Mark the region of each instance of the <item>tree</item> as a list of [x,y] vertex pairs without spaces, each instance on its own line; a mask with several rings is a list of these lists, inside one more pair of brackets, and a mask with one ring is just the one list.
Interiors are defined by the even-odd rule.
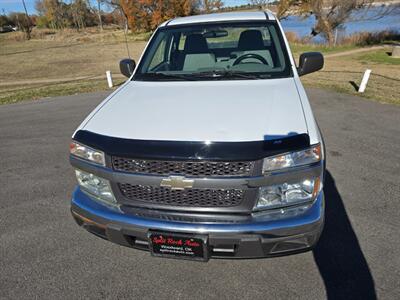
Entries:
[[50,25],[48,20],[47,20],[46,16],[38,16],[36,20],[36,26],[39,28],[46,28],[51,27],[48,25]]
[[18,27],[17,28],[25,33],[25,37],[28,39],[32,38],[31,37],[30,35],[33,25],[32,21],[26,17],[25,13],[10,13],[8,17],[12,24],[16,24],[14,25]]
[[250,0],[250,4],[253,6],[255,6],[262,10],[266,9],[268,5],[271,2],[268,0]]
[[354,12],[362,8],[366,12],[373,6],[375,0],[282,0],[278,2],[277,17],[281,19],[286,17],[288,13],[302,15],[300,16],[307,17],[313,14],[316,20],[311,32],[312,36],[322,35],[330,45],[334,44],[335,36],[335,30],[351,19],[353,21],[362,18],[366,18],[370,19],[383,17],[383,16],[392,11],[392,7],[381,7],[374,13],[367,16],[365,12],[362,17],[354,17]]
[[311,1],[303,0],[280,0],[277,5],[277,8],[276,15],[278,19],[283,19],[287,17],[289,12],[291,11],[295,11],[295,13],[301,15],[305,15],[310,12],[308,10],[309,8],[307,4],[307,3]]
[[31,38],[31,33],[33,26],[32,20],[30,18],[28,14],[25,2],[25,0],[22,0],[23,5],[25,12],[25,20],[26,21],[22,22],[22,29],[25,33],[26,35],[26,37],[29,41]]
[[140,7],[141,4],[137,2],[139,1],[120,0],[120,5],[123,12],[126,17],[128,27],[133,31],[146,30],[145,26],[143,26],[144,21],[142,20],[141,22],[141,19],[145,19],[146,15],[145,17],[144,11],[141,12]]
[[10,20],[11,19],[6,16],[8,15],[2,14],[4,15],[0,15],[0,27],[8,26],[12,25],[16,25]]
[[103,26],[101,12],[101,2],[102,2],[101,0],[97,0],[98,7],[97,14],[98,12],[99,23],[100,31],[103,31]]
[[47,19],[48,26],[54,29],[60,29],[64,27],[64,23],[63,18],[66,11],[65,10],[62,3],[58,0],[37,0],[35,3],[35,8],[37,11],[40,17],[45,17],[46,21]]
[[76,23],[75,27],[79,30],[84,28],[88,26],[94,26],[99,24],[97,20],[97,18],[96,14],[90,6],[90,1],[86,0],[74,0],[71,4],[71,9],[73,13],[73,19],[75,19],[75,23]]
[[63,29],[67,27],[75,27],[78,31],[88,26],[93,26],[98,24],[96,14],[90,7],[88,0],[70,0],[68,4],[60,0],[36,0],[35,7],[39,15],[38,21],[41,26],[46,26],[55,29]]
[[191,0],[171,0],[167,1],[161,0],[139,0],[135,1],[127,0],[120,0],[119,4],[128,20],[129,28],[134,31],[148,31],[153,30],[162,22],[172,18],[190,15],[193,14],[196,8],[197,1]]
[[[128,17],[124,11],[121,5],[122,1],[120,0],[104,0],[104,3],[115,10],[113,11],[119,13],[115,15],[118,19],[123,19],[123,25],[125,29],[125,34],[128,30]],[[120,18],[117,17],[118,14]]]
[[206,13],[211,13],[222,8],[224,4],[223,1],[219,0],[202,0],[200,1],[200,5],[201,11],[202,11]]

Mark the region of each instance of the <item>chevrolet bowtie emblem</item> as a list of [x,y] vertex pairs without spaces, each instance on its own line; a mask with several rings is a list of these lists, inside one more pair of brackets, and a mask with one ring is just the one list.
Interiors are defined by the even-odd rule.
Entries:
[[194,183],[194,180],[186,179],[182,176],[170,176],[170,177],[162,179],[160,186],[163,187],[171,188],[173,190],[183,190],[187,188],[192,188]]

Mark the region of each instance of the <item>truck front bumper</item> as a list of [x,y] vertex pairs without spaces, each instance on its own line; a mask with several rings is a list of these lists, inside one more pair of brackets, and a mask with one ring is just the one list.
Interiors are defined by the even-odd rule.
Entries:
[[191,221],[181,218],[175,218],[148,217],[141,214],[132,214],[100,204],[78,188],[73,193],[71,208],[72,215],[78,224],[94,234],[117,244],[139,249],[148,250],[147,234],[149,230],[163,231],[167,232],[200,234],[208,236],[208,245],[209,257],[221,257],[250,258],[286,255],[306,251],[312,248],[317,242],[322,231],[324,222],[324,193],[320,193],[315,201],[310,205],[254,214],[243,219],[232,222],[228,221],[202,221],[197,218],[198,221]]

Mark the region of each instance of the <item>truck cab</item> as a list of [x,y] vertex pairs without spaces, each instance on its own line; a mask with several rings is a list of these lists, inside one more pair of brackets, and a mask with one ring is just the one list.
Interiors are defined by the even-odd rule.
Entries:
[[127,81],[94,109],[73,134],[70,146],[70,161],[75,170],[78,184],[72,196],[71,213],[78,224],[95,235],[121,245],[150,251],[155,256],[189,259],[205,261],[213,257],[245,258],[284,255],[309,250],[316,244],[323,229],[324,217],[324,202],[323,183],[325,167],[324,143],[306,94],[299,77],[323,68],[323,56],[319,53],[302,53],[297,67],[279,22],[272,12],[253,12],[210,14],[173,19],[164,23],[154,32],[137,64],[131,58],[120,61],[121,72],[128,77]]

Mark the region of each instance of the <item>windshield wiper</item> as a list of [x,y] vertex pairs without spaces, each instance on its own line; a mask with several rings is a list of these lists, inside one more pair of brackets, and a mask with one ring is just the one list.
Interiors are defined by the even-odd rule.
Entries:
[[139,75],[139,79],[152,79],[156,80],[157,79],[161,80],[170,79],[175,80],[173,79],[182,80],[197,80],[197,79],[192,77],[192,74],[180,74],[168,73],[160,72],[157,72],[153,73],[147,73],[141,74]]
[[253,79],[263,79],[272,77],[268,74],[258,74],[241,71],[234,71],[230,70],[220,71],[215,70],[213,71],[209,71],[197,73],[194,73],[193,76],[205,77],[220,78],[234,78]]
[[219,79],[228,78],[235,79],[233,78],[250,79],[264,79],[272,77],[268,74],[259,74],[246,72],[242,71],[222,70],[215,70],[211,71],[207,71],[191,73],[171,73],[159,72],[139,74],[137,79],[166,80],[185,80],[194,81],[204,79],[206,78],[211,79]]

